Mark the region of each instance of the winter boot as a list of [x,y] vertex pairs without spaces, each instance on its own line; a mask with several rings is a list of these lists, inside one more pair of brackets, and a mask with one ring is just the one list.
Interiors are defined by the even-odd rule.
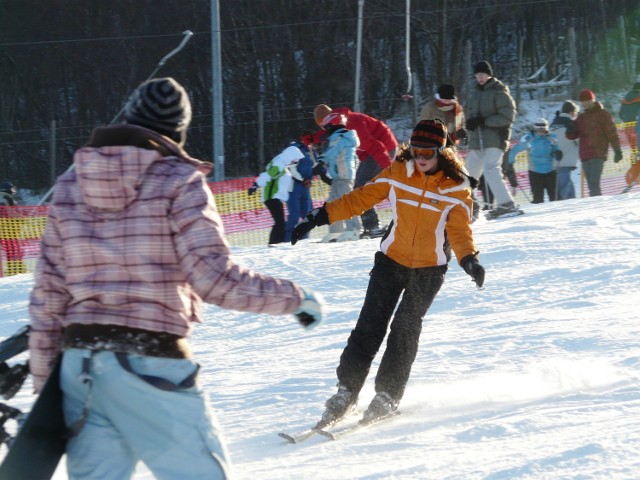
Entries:
[[369,423],[393,414],[397,410],[398,404],[387,392],[378,392],[373,399],[364,414],[362,420],[363,423]]
[[360,238],[360,231],[348,230],[342,233],[336,240],[338,242],[352,241],[359,240]]
[[321,240],[321,243],[332,243],[337,242],[338,237],[343,233],[341,232],[337,232],[339,233],[329,233],[324,236]]
[[325,426],[337,421],[346,415],[353,412],[356,408],[357,399],[357,395],[355,395],[349,390],[345,386],[339,385],[337,393],[327,400],[325,404],[326,408],[320,423]]
[[489,211],[486,216],[487,219],[494,219],[498,218],[515,216],[524,214],[524,212],[515,205],[514,202],[508,202],[503,204],[499,205],[494,209]]
[[360,238],[365,239],[378,238],[384,236],[384,235],[386,231],[386,227],[377,227],[379,228],[367,229],[365,228],[361,235],[360,234]]

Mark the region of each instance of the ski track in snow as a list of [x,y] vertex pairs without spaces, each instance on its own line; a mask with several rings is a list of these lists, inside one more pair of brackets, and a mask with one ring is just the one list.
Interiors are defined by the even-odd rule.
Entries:
[[[635,479],[640,469],[640,316],[637,305],[640,291],[640,192],[623,195],[525,206],[525,216],[477,223],[472,226],[486,271],[486,290],[479,291],[453,260],[442,289],[425,318],[418,356],[397,418],[332,442],[317,436],[297,445],[289,445],[276,435],[281,431],[294,433],[317,422],[325,401],[336,389],[335,367],[360,310],[378,239],[328,245],[304,240],[295,246],[234,248],[235,261],[264,273],[291,279],[326,296],[328,315],[324,324],[305,332],[291,316],[275,317],[226,311],[213,306],[204,307],[205,322],[195,328],[191,344],[202,367],[201,382],[210,395],[230,451],[238,479],[484,479]],[[28,321],[27,303],[32,281],[31,274],[0,279],[1,335],[8,336]],[[27,411],[33,399],[29,382],[10,403]],[[362,410],[373,396],[373,379],[378,363],[377,357],[359,401]],[[142,465],[134,475],[137,480],[154,478]],[[54,478],[65,478],[63,465]]]

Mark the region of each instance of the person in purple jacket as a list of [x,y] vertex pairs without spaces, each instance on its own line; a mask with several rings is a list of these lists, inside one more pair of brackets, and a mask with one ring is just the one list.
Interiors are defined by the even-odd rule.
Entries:
[[49,212],[30,300],[31,330],[29,341],[30,365],[36,391],[40,391],[61,356],[60,384],[63,391],[65,421],[73,435],[67,446],[67,469],[71,479],[130,479],[138,461],[144,462],[157,478],[206,479],[230,479],[230,463],[213,413],[197,377],[199,367],[191,355],[186,339],[195,323],[201,322],[202,301],[227,309],[275,315],[294,314],[306,328],[322,321],[323,299],[293,282],[260,274],[234,263],[214,199],[202,172],[207,170],[205,163],[190,157],[183,148],[192,110],[186,90],[172,78],[157,78],[142,83],[132,94],[125,107],[125,123],[95,129],[88,143],[74,154],[74,168],[58,178]]

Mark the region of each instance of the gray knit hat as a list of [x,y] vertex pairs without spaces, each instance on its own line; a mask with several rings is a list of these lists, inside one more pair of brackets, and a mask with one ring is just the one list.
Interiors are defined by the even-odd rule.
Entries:
[[147,80],[134,90],[125,106],[124,115],[126,123],[134,124],[148,128],[170,137],[178,143],[183,144],[186,137],[186,131],[191,121],[192,115],[190,100],[184,88],[171,77]]

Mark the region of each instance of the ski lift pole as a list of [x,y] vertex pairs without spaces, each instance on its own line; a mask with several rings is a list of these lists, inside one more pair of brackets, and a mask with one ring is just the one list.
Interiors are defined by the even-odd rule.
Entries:
[[[146,81],[154,77],[156,74],[169,59],[181,51],[191,38],[193,35],[193,31],[187,30],[182,33],[183,35],[182,39],[179,45],[161,59],[151,73],[145,80]],[[37,204],[39,206],[43,205],[52,194],[54,187],[53,185],[40,200]],[[126,101],[120,110],[109,123],[110,124],[117,122],[124,111],[126,105]],[[74,169],[73,163],[64,173],[66,173]]]
[[412,88],[412,75],[410,63],[410,0],[406,0],[405,24],[406,28],[405,29],[406,33],[405,38],[405,67],[407,74],[407,87],[405,95],[408,99],[410,97],[410,93]]

